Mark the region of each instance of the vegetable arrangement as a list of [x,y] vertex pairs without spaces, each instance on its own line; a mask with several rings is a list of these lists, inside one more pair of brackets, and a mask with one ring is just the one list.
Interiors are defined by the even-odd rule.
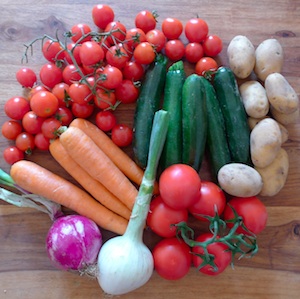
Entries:
[[[163,279],[176,280],[185,276],[192,265],[203,274],[214,276],[221,273],[238,258],[255,255],[259,249],[255,237],[265,228],[267,221],[267,210],[258,196],[274,196],[284,187],[288,171],[288,156],[283,146],[288,134],[286,125],[299,118],[299,100],[293,88],[281,74],[283,51],[277,40],[272,39],[262,42],[256,49],[248,38],[242,35],[234,37],[227,47],[228,67],[219,65],[215,58],[222,50],[222,41],[217,35],[210,35],[207,23],[202,18],[192,18],[185,25],[175,17],[162,20],[161,29],[156,28],[158,15],[145,10],[137,14],[134,21],[135,27],[128,29],[123,23],[115,20],[114,12],[109,5],[95,5],[92,10],[92,19],[98,30],[94,31],[86,24],[76,24],[62,37],[42,36],[26,46],[25,59],[36,42],[42,41],[42,52],[47,62],[40,68],[39,77],[27,66],[16,73],[17,80],[25,89],[28,95],[12,97],[5,103],[5,112],[9,119],[2,126],[2,135],[15,144],[6,148],[3,154],[5,161],[11,165],[10,174],[0,172],[0,184],[16,189],[20,195],[1,188],[1,198],[14,205],[32,207],[47,213],[54,222],[45,240],[48,256],[59,269],[78,271],[96,277],[102,290],[110,295],[120,295],[137,289],[149,281],[154,269]],[[74,184],[39,165],[26,159],[36,149],[49,151],[51,155],[78,184]],[[119,105],[134,104],[135,110],[132,128],[119,122],[114,112]],[[143,233],[146,226],[161,239],[151,251],[143,242]],[[206,154],[210,163],[211,181],[201,180],[199,173]],[[207,225],[207,232],[199,234],[189,227],[190,216]],[[102,229],[118,235],[102,244]],[[122,149],[132,144],[133,159]],[[193,65],[192,75],[186,72],[184,61]],[[73,214],[65,217],[60,207],[71,210]],[[258,80],[246,80],[252,73]],[[62,231],[70,231],[69,236],[62,235]],[[90,238],[83,238],[83,230]],[[188,41],[184,45],[182,34]],[[66,259],[62,252],[70,253]],[[240,86],[238,79],[245,80]]]

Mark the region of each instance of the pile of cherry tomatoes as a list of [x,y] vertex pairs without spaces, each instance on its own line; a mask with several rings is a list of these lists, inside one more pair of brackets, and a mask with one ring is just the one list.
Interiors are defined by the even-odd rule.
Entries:
[[22,159],[33,152],[36,148],[40,150],[48,150],[51,139],[58,137],[61,126],[68,126],[74,117],[87,118],[94,116],[96,125],[102,130],[110,134],[112,139],[118,146],[123,147],[130,145],[133,137],[133,130],[127,125],[118,123],[114,110],[121,104],[135,103],[139,95],[139,85],[142,80],[148,65],[154,61],[157,54],[161,52],[165,54],[171,62],[183,59],[195,65],[195,73],[201,75],[205,70],[218,67],[214,58],[222,51],[222,40],[216,35],[209,35],[209,29],[207,24],[203,19],[195,18],[188,20],[185,25],[178,19],[171,17],[164,19],[161,24],[161,29],[157,28],[157,14],[146,10],[138,13],[135,18],[133,28],[128,28],[119,21],[115,21],[115,13],[109,5],[95,5],[92,9],[91,15],[96,28],[95,32],[88,24],[81,23],[75,24],[65,35],[69,39],[46,36],[40,37],[26,47],[25,58],[37,41],[42,42],[42,53],[46,61],[42,65],[37,73],[29,67],[22,66],[16,74],[16,78],[25,91],[23,96],[14,96],[5,103],[5,112],[9,119],[2,126],[2,135],[15,143],[6,148],[3,153],[5,161],[10,164]]

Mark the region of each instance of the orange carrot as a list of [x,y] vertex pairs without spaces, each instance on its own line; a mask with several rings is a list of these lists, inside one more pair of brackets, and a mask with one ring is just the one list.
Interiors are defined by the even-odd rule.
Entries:
[[132,183],[123,173],[108,157],[93,141],[93,140],[80,129],[75,127],[69,127],[59,137],[62,144],[72,158],[86,171],[95,179],[101,183],[131,210],[133,206],[138,193],[138,191]]
[[70,209],[79,214],[91,219],[102,228],[118,234],[123,234],[127,228],[128,221],[122,217],[114,213],[102,205],[86,192],[80,188],[61,177],[31,161],[22,160],[15,163],[11,166],[10,174],[15,183],[22,188],[34,194],[44,197],[65,207]]
[[[144,170],[137,165],[130,157],[109,138],[106,133],[101,130],[95,125],[89,121],[85,119],[80,118],[76,118],[71,122],[70,126],[76,127],[80,129],[92,139],[97,145],[116,165],[130,180],[138,185],[140,185],[142,181]],[[156,183],[154,187],[154,194],[158,194],[158,184]]]
[[104,187],[101,183],[94,179],[72,159],[68,153],[62,145],[59,138],[50,144],[50,152],[54,158],[74,179],[88,192],[97,200],[107,208],[119,215],[129,220],[131,212],[123,203]]

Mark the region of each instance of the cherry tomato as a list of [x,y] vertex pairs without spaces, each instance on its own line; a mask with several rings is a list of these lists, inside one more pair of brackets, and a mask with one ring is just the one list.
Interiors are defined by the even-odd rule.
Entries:
[[169,17],[169,18],[164,19],[162,23],[162,30],[167,39],[171,40],[172,39],[179,39],[180,36],[183,31],[183,26],[182,22],[178,19]]
[[180,239],[174,237],[172,238],[167,238],[160,241],[156,244],[152,251],[154,262],[154,268],[159,275],[163,278],[169,280],[178,280],[184,277],[190,271],[192,257],[190,253],[190,247]]
[[185,57],[188,62],[192,63],[196,63],[204,56],[204,52],[203,47],[200,43],[188,43],[185,48]]
[[167,205],[165,203],[162,199],[160,195],[156,196],[151,202],[149,212],[147,218],[147,224],[151,229],[155,233],[160,236],[165,238],[174,237],[176,234],[176,227],[171,225],[184,221],[187,222],[188,218],[188,213],[187,209],[177,210],[171,208]]
[[19,121],[13,120],[8,120],[4,122],[1,128],[2,134],[5,138],[11,140],[15,140],[18,135],[23,131],[23,128]]
[[142,42],[135,48],[133,54],[135,61],[139,62],[138,63],[147,65],[153,62],[155,58],[155,51],[152,45],[148,42]]
[[53,139],[57,137],[58,135],[58,130],[61,126],[61,122],[57,119],[54,117],[48,117],[43,123],[41,127],[41,131],[45,137],[49,139]]
[[[78,71],[76,66],[73,64],[68,64],[63,70],[62,77],[63,75],[63,81],[69,85],[73,84],[72,83],[80,81],[82,77],[81,78],[81,74]],[[81,68],[80,68],[81,70],[83,69]]]
[[75,24],[71,29],[71,31],[70,31],[72,35],[71,38],[74,43],[82,43],[86,41],[90,41],[91,39],[91,35],[88,34],[92,31],[89,25],[82,23],[78,23],[80,24]]
[[117,101],[116,98],[115,92],[111,90],[106,90],[102,88],[100,88],[96,90],[96,93],[94,97],[94,102],[97,107],[104,110],[106,109],[113,108]]
[[48,91],[41,91],[33,95],[33,96],[30,101],[30,106],[33,112],[34,111],[38,116],[43,117],[47,117],[51,116],[55,113],[59,106],[59,104],[58,100],[53,93],[52,93]]
[[92,7],[92,15],[93,21],[97,27],[98,27],[103,30],[104,30],[107,25],[114,20],[114,12],[112,8],[108,5],[103,4],[99,4]]
[[223,213],[226,203],[226,198],[225,194],[221,188],[213,182],[207,181],[202,181],[198,199],[195,204],[189,207],[189,212],[196,218],[203,221],[208,221],[207,219],[201,216],[202,215],[213,217],[215,216],[216,212],[220,215]]
[[146,35],[146,39],[154,48],[157,53],[161,52],[162,50],[165,46],[167,40],[164,34],[161,30],[155,29],[151,29],[153,30],[148,31]]
[[185,47],[182,41],[178,39],[176,40],[170,40],[166,43],[165,48],[165,53],[168,58],[173,61],[177,61],[182,59],[184,57],[185,53]]
[[70,109],[70,108],[63,106],[62,107],[58,107],[57,111],[55,113],[55,118],[59,120],[63,126],[68,126],[71,122],[73,119],[73,115]]
[[63,79],[62,70],[53,63],[47,63],[41,67],[39,75],[41,80],[42,84],[51,89],[52,88],[57,84],[61,82],[62,82]]
[[72,55],[76,62],[79,66],[83,64],[82,63],[80,57],[80,48],[81,44],[71,43],[67,45],[67,50],[65,52],[64,57],[65,55],[65,59],[69,64],[73,64],[75,62],[72,59],[71,55]]
[[37,149],[42,150],[44,151],[49,150],[50,143],[50,139],[46,138],[43,134],[42,132],[38,133],[34,136],[34,139],[35,145]]
[[35,73],[32,69],[27,67],[23,67],[17,71],[16,76],[17,81],[24,87],[27,88],[32,88],[37,81],[37,77]]
[[222,41],[220,37],[216,35],[210,35],[206,37],[202,44],[203,46],[204,52],[206,56],[213,57],[217,56],[222,51],[223,45]]
[[49,89],[44,86],[40,85],[38,85],[34,87],[30,89],[30,90],[27,96],[27,100],[30,101],[33,95],[38,92],[41,91],[49,91]]
[[186,209],[193,205],[197,201],[199,194],[201,186],[201,180],[198,174],[195,169],[188,165],[184,164],[174,164],[165,169],[162,173],[159,179],[159,188],[160,194],[163,200],[166,204],[174,209]]
[[65,53],[63,48],[60,44],[59,42],[50,40],[47,40],[47,41],[43,43],[42,50],[43,55],[49,62],[54,63],[58,60],[62,60],[64,59],[64,55]]
[[139,43],[147,41],[146,40],[146,35],[144,31],[142,29],[138,28],[132,28],[128,30],[127,30],[125,39],[129,49],[133,50]]
[[16,120],[21,120],[25,114],[29,111],[30,111],[30,105],[29,101],[25,98],[23,97],[15,96],[6,101],[4,108],[5,114],[10,118]]
[[66,82],[62,82],[58,84],[57,84],[52,88],[51,92],[55,95],[58,100],[59,104],[59,106],[69,106],[70,99],[68,94],[69,92],[69,84],[65,83]]
[[98,71],[97,72],[97,76],[99,77],[98,84],[103,87],[110,90],[115,89],[120,85],[123,79],[123,75],[121,70],[118,68],[110,65],[106,65],[104,68]]
[[104,56],[104,52],[102,48],[97,42],[93,41],[87,41],[83,43],[82,42],[79,53],[81,63],[87,66],[91,66],[101,62],[103,60]]
[[208,71],[213,71],[217,69],[218,67],[218,63],[213,58],[209,57],[203,57],[196,63],[195,67],[195,71],[198,75],[202,76]]
[[121,102],[125,104],[133,103],[136,102],[137,99],[139,95],[139,90],[136,86],[133,81],[125,79],[121,83],[115,90],[116,99]]
[[156,21],[157,15],[154,11],[153,13],[149,11],[145,10],[141,11],[135,16],[135,25],[136,27],[141,29],[146,33],[149,31],[156,28],[157,19]]
[[132,143],[133,135],[133,130],[128,126],[124,124],[116,124],[112,129],[111,134],[111,138],[114,143],[120,147],[124,147],[128,146]]
[[[258,197],[254,196],[252,197],[248,197],[244,198],[240,197],[235,197],[229,200],[225,208],[223,217],[225,221],[227,221],[234,218],[234,213],[232,209],[233,208],[239,216],[243,217],[243,223],[249,231],[255,234],[259,234],[266,226],[268,216],[266,208],[262,201]],[[246,230],[244,230],[241,226],[237,230],[238,233],[251,234]],[[227,223],[228,227],[232,227],[234,223]]]
[[31,154],[33,150],[35,147],[34,139],[34,135],[31,134],[27,132],[22,132],[16,137],[15,144],[17,148],[27,154]]
[[139,63],[135,61],[128,61],[123,68],[122,71],[124,79],[127,79],[133,81],[133,82],[141,80],[143,78],[145,71],[142,65]]
[[[207,265],[199,269],[201,273],[213,276],[217,275],[221,273],[230,265],[232,257],[231,253],[228,249],[228,246],[222,243],[217,242],[213,242],[207,246],[208,253],[214,255],[214,262],[217,268],[218,269],[214,269],[211,265]],[[191,248],[193,253],[192,258],[193,264],[197,269],[203,263],[203,259],[199,255],[204,255],[204,249],[200,246],[196,246]],[[198,236],[195,241],[198,242],[204,242],[209,240],[213,237],[213,233],[205,233]]]
[[77,103],[80,104],[85,104],[89,102],[93,99],[93,95],[90,89],[87,85],[80,83],[74,83],[70,85],[69,90],[69,95],[72,101]]
[[203,19],[199,18],[191,18],[186,24],[184,29],[185,35],[189,42],[196,42],[200,43],[200,42],[204,41],[204,40],[208,34],[208,26],[206,22]]
[[40,132],[41,132],[41,128],[43,121],[44,123],[45,118],[43,117],[38,116],[34,111],[28,111],[24,116],[22,120],[22,125],[25,131],[29,133],[34,135]]
[[8,146],[10,147],[5,148],[3,152],[3,157],[6,162],[7,163],[11,165],[18,161],[23,160],[25,156],[23,151],[22,151],[18,148],[15,146]]
[[129,60],[130,57],[124,47],[118,44],[119,45],[114,45],[110,47],[106,53],[106,62],[112,66],[122,69]]
[[117,44],[124,41],[126,36],[126,28],[124,24],[118,21],[113,21],[109,23],[108,23],[104,30],[104,32],[110,32],[110,34],[106,39],[108,43],[112,45]]
[[94,110],[94,105],[90,104],[82,104],[82,105],[77,103],[73,103],[71,107],[71,111],[74,116],[78,118],[83,118],[85,119],[91,116]]
[[101,111],[96,114],[95,122],[99,129],[100,129],[105,132],[111,131],[113,127],[117,124],[117,120],[116,117],[111,110],[107,110],[105,111]]

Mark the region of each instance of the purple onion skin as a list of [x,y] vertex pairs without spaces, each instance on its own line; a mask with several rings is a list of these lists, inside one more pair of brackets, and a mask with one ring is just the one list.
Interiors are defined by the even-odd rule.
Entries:
[[46,247],[48,255],[53,264],[59,269],[66,270],[83,270],[90,265],[97,263],[97,257],[103,241],[101,232],[97,225],[91,220],[83,216],[77,215],[69,215],[58,218],[52,225],[48,232],[46,240]]

